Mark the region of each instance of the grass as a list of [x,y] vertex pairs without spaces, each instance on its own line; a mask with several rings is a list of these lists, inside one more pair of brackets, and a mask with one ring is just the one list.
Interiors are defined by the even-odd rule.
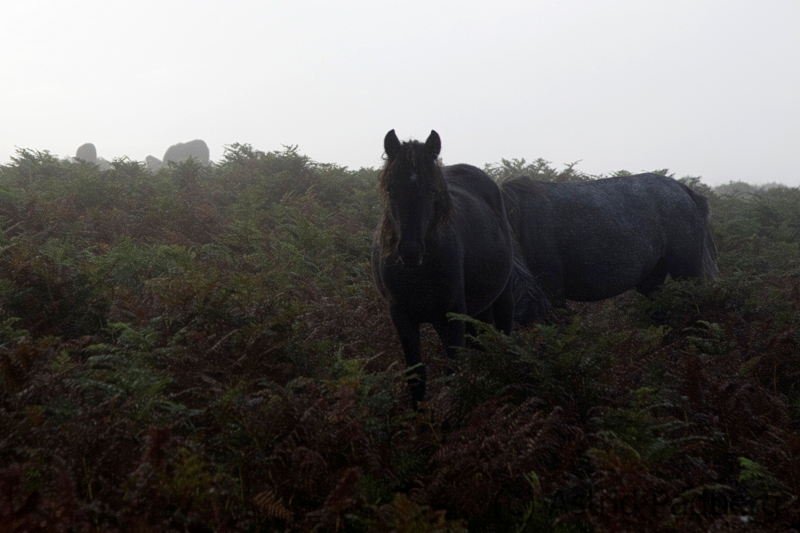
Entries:
[[[597,304],[573,304],[570,311],[507,336],[485,328],[476,340],[481,349],[466,349],[453,376],[445,373],[432,329],[423,331],[424,352],[432,370],[429,402],[417,413],[410,409],[401,352],[384,305],[371,282],[369,248],[380,213],[376,169],[351,170],[315,162],[292,148],[266,154],[246,145],[232,145],[219,164],[204,167],[190,161],[147,173],[141,163],[119,159],[103,172],[94,165],[61,161],[45,152],[22,150],[0,173],[0,522],[10,531],[505,531],[785,531],[800,524],[800,218],[800,191],[781,187],[740,195],[720,195],[691,179],[709,198],[722,276],[712,284],[671,283],[652,301],[631,293]],[[560,172],[541,159],[530,165],[516,160],[486,167],[496,177],[522,170],[553,181],[590,179],[571,166]]]

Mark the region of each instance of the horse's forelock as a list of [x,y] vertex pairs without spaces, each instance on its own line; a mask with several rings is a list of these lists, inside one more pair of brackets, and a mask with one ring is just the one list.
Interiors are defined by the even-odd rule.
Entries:
[[408,141],[402,143],[394,157],[388,157],[380,176],[381,191],[385,191],[393,185],[397,180],[410,179],[413,174],[427,182],[431,183],[437,191],[444,188],[444,181],[440,166],[435,156],[431,155],[426,145],[417,141]]

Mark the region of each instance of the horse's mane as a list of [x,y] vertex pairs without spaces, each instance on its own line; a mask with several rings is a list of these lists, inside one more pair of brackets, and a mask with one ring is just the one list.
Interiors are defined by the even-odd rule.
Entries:
[[379,176],[379,188],[384,210],[381,222],[379,240],[383,256],[387,256],[396,250],[398,238],[396,230],[389,213],[389,195],[394,183],[401,179],[407,179],[412,173],[416,173],[418,177],[424,183],[432,184],[434,192],[434,219],[428,232],[435,232],[449,225],[452,213],[452,206],[441,166],[435,157],[432,157],[425,144],[417,141],[408,141],[401,144],[400,151],[393,157],[387,157],[383,168]]

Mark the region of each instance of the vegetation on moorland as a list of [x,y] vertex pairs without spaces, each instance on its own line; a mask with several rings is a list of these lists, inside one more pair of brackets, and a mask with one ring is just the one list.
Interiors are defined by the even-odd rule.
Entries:
[[[381,212],[374,169],[353,170],[314,162],[293,147],[272,154],[233,144],[218,164],[203,167],[190,160],[149,174],[141,163],[121,158],[104,171],[92,164],[62,161],[45,152],[22,150],[0,172],[0,531],[376,531],[419,532],[474,531],[786,531],[800,524],[800,189],[786,187],[718,194],[693,177],[685,180],[709,197],[721,277],[712,283],[671,282],[651,301],[631,292],[597,304],[572,303],[568,313],[554,311],[541,323],[506,336],[477,323],[479,336],[448,375],[433,330],[425,329],[423,349],[431,370],[430,399],[418,413],[410,408],[401,351],[386,310],[370,279],[369,246]],[[506,160],[485,168],[496,179],[523,173],[554,181],[592,180],[571,165],[559,171],[545,161]]]

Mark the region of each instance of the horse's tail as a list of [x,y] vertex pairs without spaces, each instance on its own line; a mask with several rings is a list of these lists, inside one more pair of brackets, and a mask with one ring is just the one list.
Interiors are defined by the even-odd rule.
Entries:
[[535,277],[529,270],[517,238],[512,233],[513,249],[513,267],[511,276],[512,290],[514,301],[514,322],[524,326],[528,325],[536,319],[544,316],[549,310],[551,306],[549,301]]
[[712,279],[716,278],[719,273],[716,261],[717,255],[717,249],[713,239],[711,228],[709,222],[710,208],[706,197],[694,191],[690,187],[685,187],[701,215],[702,223],[702,236],[701,251],[702,259],[701,267],[703,275],[707,278]]

